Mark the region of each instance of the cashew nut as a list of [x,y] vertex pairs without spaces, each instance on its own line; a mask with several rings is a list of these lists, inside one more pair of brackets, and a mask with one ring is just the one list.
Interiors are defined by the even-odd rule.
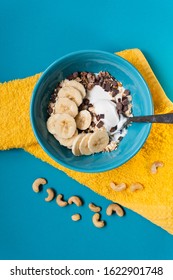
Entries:
[[151,166],[151,170],[150,170],[152,174],[156,174],[157,172],[157,168],[159,167],[163,167],[164,166],[163,162],[159,161],[161,162],[158,161],[154,162]]
[[114,213],[112,212],[116,212],[117,215],[121,217],[124,215],[124,212],[122,208],[117,204],[111,204],[107,207],[106,212],[106,213],[109,217],[110,216]]
[[45,185],[47,183],[46,179],[42,178],[38,178],[33,182],[32,187],[33,191],[37,193],[40,191],[40,185]]
[[105,226],[105,222],[101,220],[100,219],[100,214],[99,213],[95,213],[92,218],[92,221],[95,226],[99,228],[101,228]]
[[94,205],[96,204],[91,203],[88,205],[90,210],[94,212],[100,212],[101,211],[101,207]]
[[56,199],[56,203],[61,207],[63,207],[67,206],[67,202],[62,200],[63,195],[59,194]]
[[82,204],[82,203],[81,199],[77,196],[73,196],[69,198],[68,201],[69,204],[75,203],[77,206],[81,206]]
[[142,190],[143,189],[143,185],[139,183],[134,183],[130,185],[130,189],[132,193],[133,192],[137,190]]
[[53,201],[53,199],[55,195],[54,190],[50,188],[49,188],[46,190],[48,194],[47,198],[45,198],[46,203],[47,202],[50,202],[52,199]]
[[81,219],[81,215],[79,214],[75,214],[71,216],[72,220],[75,221],[79,221]]
[[126,184],[125,183],[117,184],[117,185],[113,182],[111,182],[110,185],[110,187],[114,190],[118,192],[122,191],[126,189]]

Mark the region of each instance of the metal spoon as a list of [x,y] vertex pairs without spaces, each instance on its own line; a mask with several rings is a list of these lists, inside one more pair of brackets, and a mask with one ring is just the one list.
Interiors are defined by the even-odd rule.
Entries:
[[131,123],[131,122],[148,123],[168,123],[173,124],[173,113],[169,113],[167,114],[152,115],[146,116],[140,116],[128,117],[124,124],[123,123],[123,127],[124,127]]

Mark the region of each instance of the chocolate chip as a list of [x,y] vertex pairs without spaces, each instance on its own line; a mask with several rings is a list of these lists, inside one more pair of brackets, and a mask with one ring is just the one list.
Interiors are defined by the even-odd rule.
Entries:
[[115,103],[116,105],[116,101],[112,99],[111,101]]
[[56,102],[56,96],[52,95],[51,94],[50,101],[54,103]]
[[48,109],[48,114],[51,115],[51,114],[53,111],[53,110],[50,106]]
[[92,127],[95,127],[96,124],[92,121],[91,124]]
[[104,114],[100,114],[100,119],[103,118],[104,120],[105,115]]
[[117,110],[122,110],[123,106],[122,103],[118,102],[117,105]]
[[96,115],[97,122],[98,121],[100,120],[100,115]]
[[102,87],[105,91],[106,84],[104,81],[102,84]]
[[110,83],[106,83],[105,86],[105,91],[108,91],[106,92],[110,91],[111,87]]
[[85,98],[84,97],[83,102],[86,106],[87,105],[89,104],[89,99]]
[[91,90],[94,86],[94,84],[92,83],[88,83],[87,88],[89,90]]
[[103,81],[99,81],[99,84],[102,88],[103,82]]
[[112,88],[112,91],[117,94],[119,93],[119,90],[115,88]]
[[119,84],[115,81],[112,81],[112,83],[113,87],[117,87],[118,85]]
[[126,112],[128,110],[128,106],[126,105],[124,106],[123,107],[123,112]]
[[121,102],[121,98],[118,98],[118,102]]
[[87,75],[88,82],[91,83],[95,82],[95,75],[94,74],[89,72]]
[[110,132],[113,132],[117,130],[117,126],[113,127],[110,129]]
[[106,76],[106,72],[102,71],[101,74],[104,78]]
[[80,72],[81,79],[82,78],[87,76],[87,72],[83,71],[84,72]]
[[119,92],[119,90],[112,88],[112,93],[111,91],[112,97],[115,97]]
[[68,80],[72,80],[74,78],[72,74],[67,77]]
[[78,72],[74,72],[73,75],[74,78],[77,78],[78,76]]
[[120,141],[124,138],[121,136],[117,139]]
[[93,104],[89,103],[88,105],[88,109],[90,107],[93,107]]
[[106,77],[110,78],[111,77],[110,73],[106,71],[105,73]]
[[85,105],[82,103],[78,108],[79,112],[80,111],[85,109]]
[[130,91],[126,89],[123,93],[126,95],[129,95],[130,93]]
[[128,105],[129,103],[128,99],[126,97],[122,102],[123,105]]
[[103,120],[102,122],[101,120],[97,125],[98,128],[101,128],[104,124]]

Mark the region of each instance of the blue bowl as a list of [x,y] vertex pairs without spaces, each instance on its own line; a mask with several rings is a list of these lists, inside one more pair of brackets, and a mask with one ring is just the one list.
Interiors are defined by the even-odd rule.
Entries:
[[136,116],[153,114],[153,106],[150,92],[144,80],[138,71],[128,62],[124,59],[116,55],[101,51],[88,50],[86,51],[80,51],[69,54],[57,60],[47,68],[39,79],[34,89],[31,102],[30,113],[32,127],[35,135],[39,143],[46,153],[58,163],[66,167],[77,171],[90,173],[106,171],[120,166],[126,162],[138,152],[145,142],[150,131],[151,124],[142,124],[133,123],[131,127],[128,128],[128,132],[121,142],[117,150],[110,152],[100,153],[88,156],[81,156],[77,157],[73,155],[71,151],[65,147],[61,146],[58,142],[48,131],[46,127],[46,122],[48,117],[47,108],[50,96],[58,82],[64,79],[72,73],[76,71],[85,71],[97,73],[100,71],[107,71],[118,80],[122,82],[124,87],[130,90],[132,96],[133,114]]

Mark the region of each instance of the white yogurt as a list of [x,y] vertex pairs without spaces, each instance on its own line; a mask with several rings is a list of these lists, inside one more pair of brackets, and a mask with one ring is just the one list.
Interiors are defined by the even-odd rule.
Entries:
[[[123,128],[122,130],[122,127],[124,123],[127,119],[122,115],[119,116],[117,112],[116,105],[115,103],[111,101],[113,98],[111,94],[111,93],[105,91],[101,86],[98,85],[94,86],[92,90],[88,91],[86,96],[90,101],[91,104],[93,104],[95,112],[97,115],[104,114],[104,120],[103,118],[104,126],[113,141],[117,141],[120,136],[124,137],[127,133],[127,129]],[[121,86],[121,92],[116,95],[115,99],[117,102],[119,98],[122,99],[122,92],[124,91]],[[117,130],[113,132],[110,132],[111,128],[117,126]]]
[[108,93],[110,92],[106,92],[101,86],[97,85],[95,85],[92,89],[87,91],[87,97],[90,101],[90,103],[94,105],[96,101],[97,102],[99,100],[111,100],[112,98],[112,96]]

